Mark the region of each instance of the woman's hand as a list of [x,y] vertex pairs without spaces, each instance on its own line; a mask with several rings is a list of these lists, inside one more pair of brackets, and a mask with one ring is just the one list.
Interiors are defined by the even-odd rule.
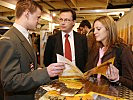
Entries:
[[112,64],[110,64],[106,73],[107,75],[107,77],[110,81],[115,82],[119,80],[119,70]]

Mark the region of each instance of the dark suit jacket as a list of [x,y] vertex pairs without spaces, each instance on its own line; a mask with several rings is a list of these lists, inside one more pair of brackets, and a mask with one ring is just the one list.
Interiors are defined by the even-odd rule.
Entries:
[[[41,70],[35,70],[37,68],[37,64],[36,57],[35,57],[33,49],[24,36],[14,27],[13,27],[3,36],[10,37],[10,39],[4,39],[0,40],[0,68],[1,74],[0,72],[2,87],[3,85],[4,93],[5,97],[3,98],[6,100],[34,100],[34,94],[38,86],[42,85],[50,81],[49,75],[48,74],[46,68],[44,68]],[[30,65],[32,62],[34,66],[34,71],[31,71]]]
[[[59,33],[58,33],[54,35],[48,37],[50,38],[48,38],[44,53],[44,65],[47,66],[52,63],[55,62],[57,62],[57,59],[56,54],[64,55],[63,52],[62,36],[62,34],[60,30]],[[85,35],[82,35],[76,32],[74,32],[74,40],[75,52],[75,56],[76,66],[82,71],[83,71],[86,64],[87,59],[88,55],[87,39]]]

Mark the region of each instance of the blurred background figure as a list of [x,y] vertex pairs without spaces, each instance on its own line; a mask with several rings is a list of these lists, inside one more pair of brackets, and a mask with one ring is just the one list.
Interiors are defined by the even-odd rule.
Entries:
[[33,34],[30,34],[32,41],[32,45],[36,52],[36,44],[34,43],[36,39],[36,33],[31,33]]
[[31,36],[32,40],[32,42],[33,44],[36,38],[36,33],[32,33]]
[[77,31],[77,32],[81,34],[80,28],[78,26]]
[[53,35],[59,32],[59,29],[57,28],[53,30]]
[[88,20],[84,20],[80,23],[79,28],[81,32],[81,34],[85,34],[87,37],[88,35],[89,34],[91,29],[91,25],[89,21]]
[[38,64],[40,64],[40,35],[38,33],[34,42],[34,43],[36,47],[35,46],[36,50],[37,60]]
[[[79,28],[80,32],[82,35],[86,35],[87,36],[88,46],[88,52],[91,52],[92,49],[89,48],[93,48],[93,46],[95,46],[96,41],[94,36],[93,29],[92,27],[91,29],[91,25],[89,21],[88,20],[84,20],[80,23]],[[89,59],[89,58],[88,57],[88,59]]]

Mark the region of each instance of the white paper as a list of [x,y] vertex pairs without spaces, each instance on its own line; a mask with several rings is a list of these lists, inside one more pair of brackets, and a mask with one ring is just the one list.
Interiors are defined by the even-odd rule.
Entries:
[[82,72],[81,72],[79,68],[78,70],[78,67],[74,65],[71,61],[61,55],[57,54],[57,62],[61,62],[65,63],[65,69],[62,74],[62,76],[79,76],[83,77],[84,76]]

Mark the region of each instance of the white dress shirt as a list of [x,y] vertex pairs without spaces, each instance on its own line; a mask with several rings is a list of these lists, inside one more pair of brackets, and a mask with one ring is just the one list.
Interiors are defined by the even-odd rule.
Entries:
[[[28,40],[29,32],[26,30],[28,29],[26,29],[20,25],[16,23],[15,23],[12,25],[16,28],[22,33],[29,43],[30,43],[29,39]],[[32,44],[30,44],[30,45],[31,45]]]
[[[75,52],[74,41],[74,37],[73,30],[69,33],[66,34],[69,34],[68,41],[69,39],[71,49],[72,59],[72,63],[76,65],[75,60]],[[65,38],[66,40],[65,34],[67,33],[63,32],[62,30],[62,36],[63,50],[64,55],[65,53],[65,46],[64,48],[65,44]]]

